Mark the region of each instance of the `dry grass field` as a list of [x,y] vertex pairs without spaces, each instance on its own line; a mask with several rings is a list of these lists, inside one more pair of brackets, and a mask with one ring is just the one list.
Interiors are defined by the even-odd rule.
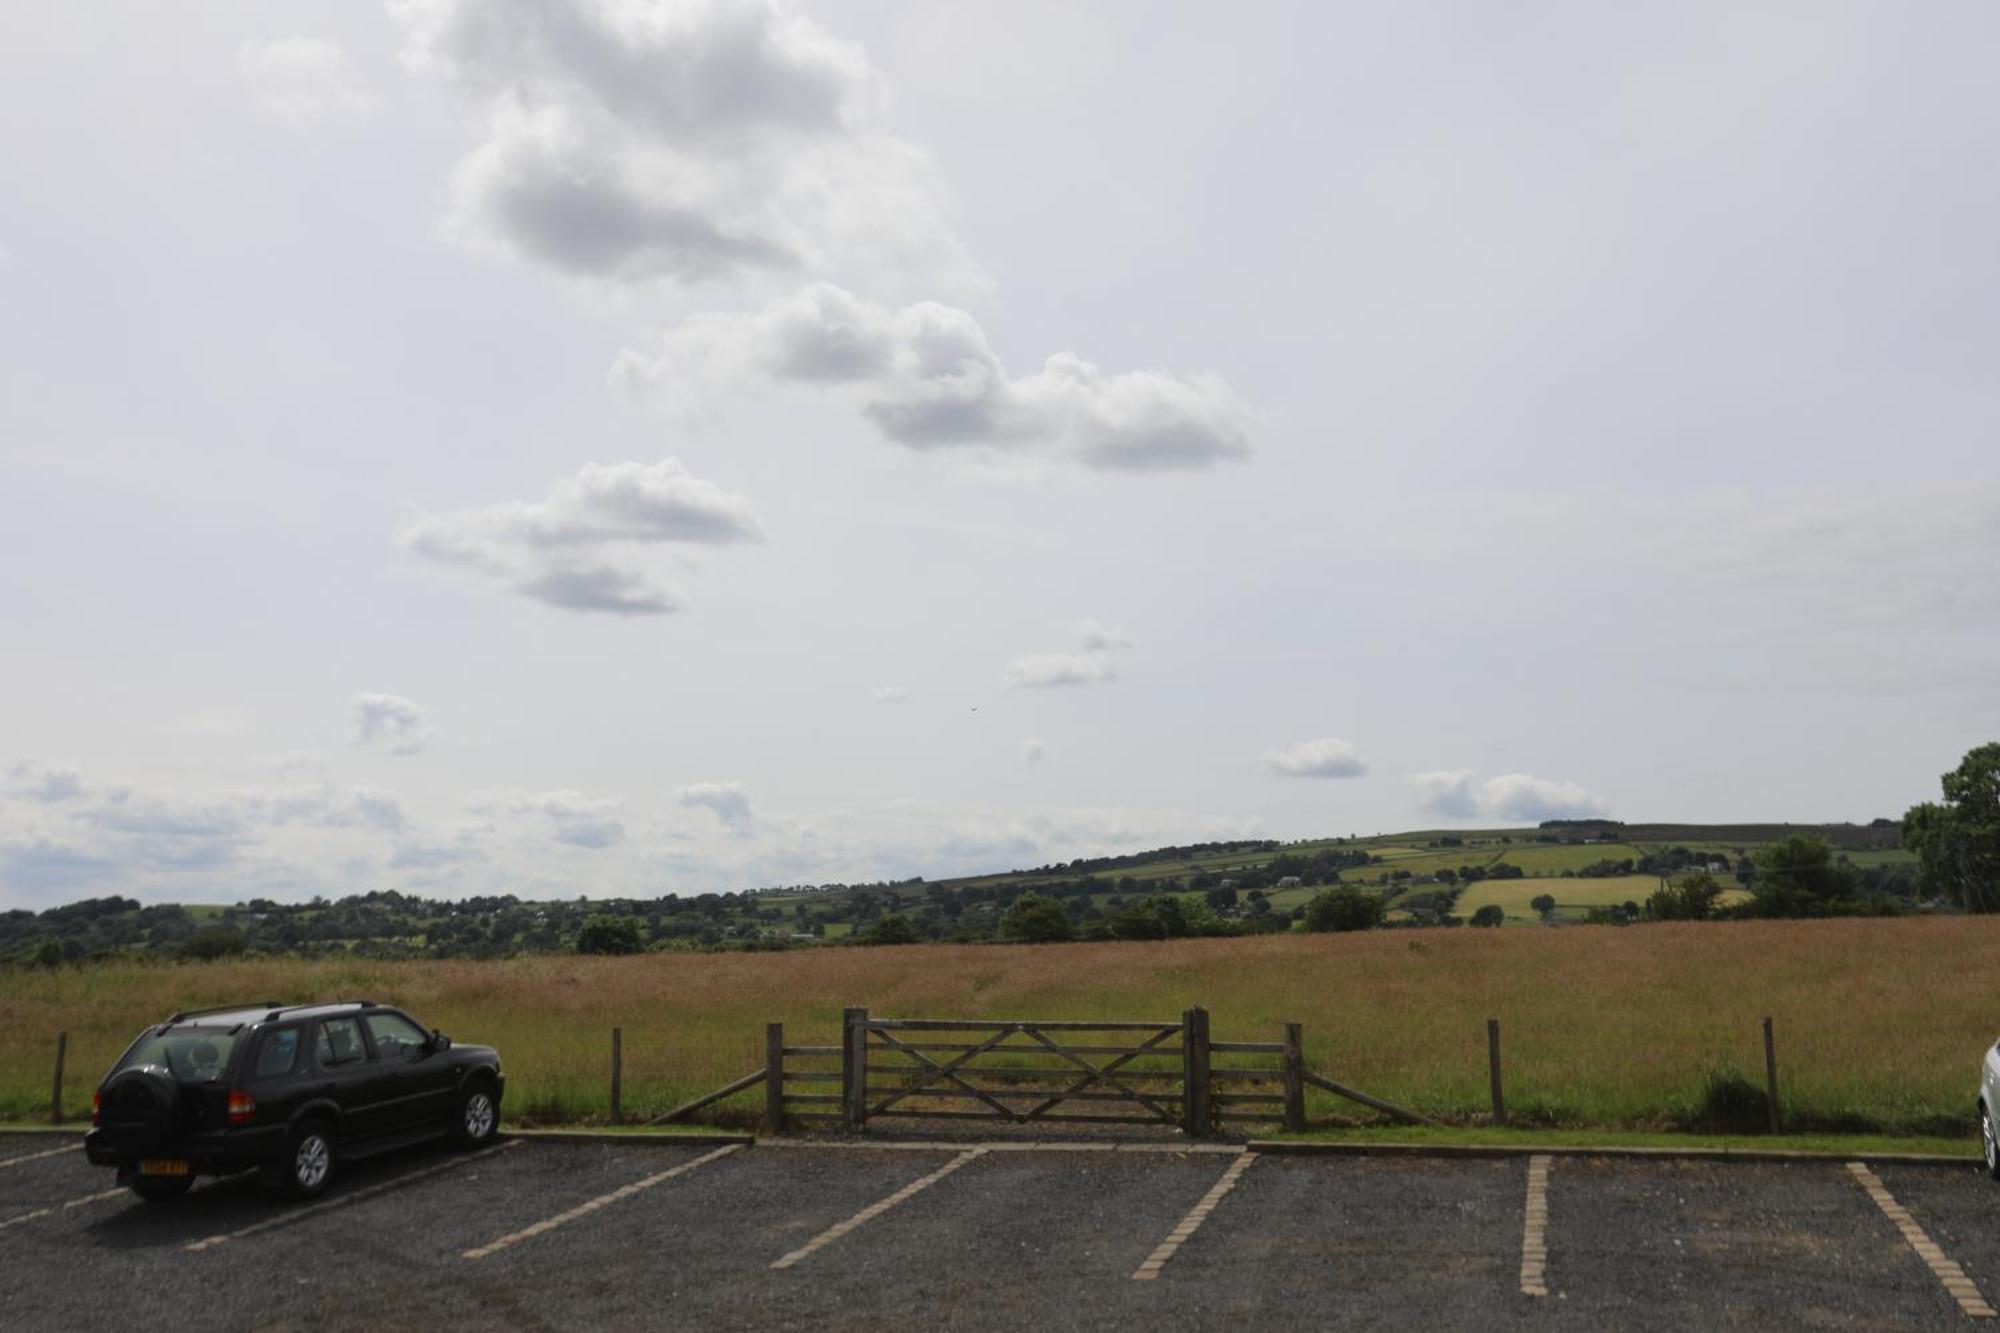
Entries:
[[[1783,1097],[1795,1127],[1967,1133],[1981,1050],[1999,1034],[2000,919],[1933,918],[1488,931],[1462,929],[1055,946],[920,946],[749,954],[526,958],[507,962],[316,963],[276,960],[200,965],[124,965],[0,974],[0,1117],[27,1118],[46,1106],[55,1033],[70,1032],[70,1108],[86,1105],[92,1083],[138,1028],[178,1008],[252,997],[311,998],[357,995],[399,1003],[458,1038],[502,1048],[513,1114],[586,1120],[606,1111],[609,1028],[624,1028],[627,1110],[660,1108],[751,1071],[761,1060],[761,1024],[781,1018],[793,1042],[835,1041],[841,1006],[863,1003],[877,1015],[1172,1019],[1197,1002],[1210,1008],[1217,1039],[1272,1039],[1285,1019],[1304,1023],[1309,1064],[1331,1076],[1445,1118],[1469,1122],[1486,1110],[1485,1018],[1502,1020],[1510,1111],[1546,1124],[1665,1127],[1692,1122],[1708,1070],[1732,1065],[1761,1082],[1760,1016],[1775,1017]],[[1359,1109],[1325,1100],[1315,1114]]]

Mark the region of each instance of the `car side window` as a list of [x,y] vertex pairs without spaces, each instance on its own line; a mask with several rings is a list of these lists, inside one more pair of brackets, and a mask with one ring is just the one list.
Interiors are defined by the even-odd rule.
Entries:
[[369,1014],[363,1020],[381,1058],[386,1062],[413,1060],[422,1054],[428,1043],[428,1036],[421,1028],[401,1015],[390,1013]]
[[299,1033],[296,1027],[272,1030],[266,1034],[259,1052],[254,1074],[259,1078],[276,1077],[291,1073],[296,1067],[299,1043]]
[[323,1019],[319,1026],[316,1047],[318,1062],[323,1068],[332,1068],[364,1060],[367,1055],[357,1020],[351,1018]]

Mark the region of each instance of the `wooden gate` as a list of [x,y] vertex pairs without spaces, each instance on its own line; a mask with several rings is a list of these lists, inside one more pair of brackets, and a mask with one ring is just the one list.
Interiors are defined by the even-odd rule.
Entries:
[[1186,1082],[1183,1022],[893,1019],[873,1019],[863,1010],[850,1010],[847,1017],[848,1115],[857,1127],[871,1117],[893,1114],[912,1117],[1110,1124],[1183,1123]]

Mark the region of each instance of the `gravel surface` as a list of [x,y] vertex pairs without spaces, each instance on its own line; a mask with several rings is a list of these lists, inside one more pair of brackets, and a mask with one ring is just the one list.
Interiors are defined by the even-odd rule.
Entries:
[[[1549,1183],[1548,1297],[1523,1296],[1518,1282],[1527,1161],[1259,1156],[1150,1282],[1132,1276],[1230,1168],[1231,1155],[1020,1148],[981,1154],[778,1272],[771,1263],[961,1157],[961,1144],[864,1152],[830,1146],[738,1149],[642,1189],[629,1188],[716,1151],[707,1145],[517,1143],[479,1156],[424,1149],[353,1165],[320,1203],[306,1206],[261,1194],[253,1178],[203,1182],[189,1198],[159,1206],[111,1190],[111,1174],[70,1153],[0,1167],[0,1328],[120,1329],[167,1319],[217,1333],[233,1329],[754,1328],[807,1325],[838,1330],[922,1325],[1006,1329],[1259,1327],[1894,1328],[1961,1325],[1966,1320],[1930,1271],[1839,1164],[1759,1165],[1558,1157]],[[1975,1171],[1883,1167],[1883,1183],[1991,1298],[2000,1297],[2000,1192]],[[599,1205],[475,1261],[462,1255],[599,1200]],[[62,1139],[0,1135],[0,1162],[62,1145]]]

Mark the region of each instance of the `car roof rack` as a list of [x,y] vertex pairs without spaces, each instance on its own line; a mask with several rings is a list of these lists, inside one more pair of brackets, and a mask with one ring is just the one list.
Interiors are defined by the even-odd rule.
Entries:
[[375,1002],[367,999],[355,998],[290,1005],[279,1005],[275,1001],[262,1021],[267,1022],[274,1021],[284,1014],[308,1010],[354,1007],[358,1008],[373,1007]]
[[260,1008],[269,1008],[280,1006],[282,1002],[265,1000],[238,1003],[177,1012],[166,1021],[166,1025],[171,1025],[191,1018],[221,1013],[243,1012]]

